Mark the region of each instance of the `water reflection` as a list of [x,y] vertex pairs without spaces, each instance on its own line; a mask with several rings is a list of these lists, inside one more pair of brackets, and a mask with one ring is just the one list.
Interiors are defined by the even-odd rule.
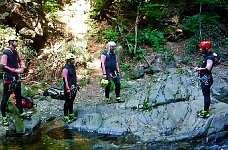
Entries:
[[216,138],[216,140],[207,142],[209,141],[206,138],[204,139],[189,141],[185,141],[174,143],[149,143],[145,144],[140,141],[139,137],[135,136],[130,133],[120,136],[104,134],[98,134],[86,132],[79,132],[74,130],[66,129],[63,124],[56,122],[48,123],[46,125],[42,125],[40,129],[39,129],[31,135],[13,135],[15,136],[5,138],[0,145],[0,150],[62,150],[66,149],[73,150],[91,150],[89,149],[98,150],[114,149],[129,150],[141,150],[154,149],[158,150],[169,149],[194,149],[198,150],[214,148],[219,148],[228,149],[228,138],[224,139],[220,139]]

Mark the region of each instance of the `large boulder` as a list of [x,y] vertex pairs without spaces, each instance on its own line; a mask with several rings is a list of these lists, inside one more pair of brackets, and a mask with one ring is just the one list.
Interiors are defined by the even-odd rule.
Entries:
[[[210,137],[227,136],[227,132],[226,131],[228,123],[228,104],[219,101],[214,97],[212,97],[212,103],[210,107],[211,117],[204,119],[197,117],[197,112],[203,108],[203,97],[197,80],[197,76],[188,68],[182,68],[180,69],[170,69],[167,74],[161,74],[150,77],[146,76],[145,78],[130,82],[128,87],[123,92],[122,97],[125,101],[125,103],[119,103],[99,105],[95,107],[90,106],[84,107],[78,107],[79,116],[77,120],[68,126],[68,128],[83,131],[96,132],[98,133],[122,135],[126,133],[130,133],[138,137],[145,142],[162,142],[167,141],[174,142],[184,140],[188,140],[200,138],[206,136]],[[227,86],[227,82],[223,80],[225,86]],[[216,76],[220,76],[218,73]]]

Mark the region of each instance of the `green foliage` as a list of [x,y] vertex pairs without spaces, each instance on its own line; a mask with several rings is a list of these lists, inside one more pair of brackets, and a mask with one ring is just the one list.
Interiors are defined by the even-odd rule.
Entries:
[[91,18],[95,18],[101,14],[99,13],[103,12],[101,11],[104,10],[105,6],[105,1],[103,0],[93,0],[91,1],[92,11],[90,12]]
[[57,13],[55,12],[50,12],[49,15],[50,18],[54,19],[59,20],[59,17]]
[[189,55],[185,55],[187,56],[183,56],[181,60],[183,64],[188,64],[188,66],[191,62],[191,57],[190,59]]
[[81,43],[83,44],[81,45],[77,45],[74,43],[68,43],[70,44],[66,45],[66,49],[67,51],[72,53],[76,55],[77,58],[81,58],[77,61],[80,61],[80,64],[83,64],[83,62],[87,62],[92,60],[92,56],[90,54],[87,50],[86,48],[86,44]]
[[152,17],[156,19],[154,20],[161,20],[161,18],[164,14],[164,11],[162,11],[165,6],[165,4],[160,4],[154,3],[156,4],[151,3],[147,3],[149,4],[146,4],[140,8],[140,11],[146,15],[146,16],[150,18]]
[[185,30],[189,31],[193,33],[197,32],[199,29],[199,21],[201,21],[202,28],[204,28],[204,26],[211,25],[215,25],[219,22],[217,21],[219,17],[217,14],[200,14],[202,15],[196,14],[196,15],[190,16],[188,16],[184,19],[185,25],[182,26],[182,29]]
[[123,72],[130,71],[131,69],[131,64],[127,63],[122,63],[121,61],[120,66],[120,67]]
[[59,6],[57,2],[53,0],[49,0],[44,3],[44,7],[47,11],[48,9],[48,12],[53,12],[57,11]]
[[139,48],[137,48],[134,55],[134,59],[142,59],[143,57],[143,49]]
[[[164,44],[165,40],[163,33],[157,30],[151,30],[151,28],[147,28],[141,31],[139,31],[138,37],[137,41],[138,39],[138,46],[143,45],[143,41],[144,42],[148,45],[153,47],[157,50],[155,51],[162,51],[163,49],[162,45]],[[127,36],[127,37],[130,43],[131,43],[129,51],[130,51],[131,53],[134,48],[134,46],[135,38],[133,33],[132,33]],[[139,47],[136,52],[137,57],[142,58],[142,51]]]
[[121,87],[119,88],[124,89],[127,87],[127,84],[130,79],[128,78],[123,78],[125,79],[121,80]]
[[153,109],[153,107],[149,107],[148,103],[149,105],[149,99],[146,99],[143,103],[143,108],[141,109],[148,111],[152,111]]
[[1,50],[8,45],[8,38],[13,35],[17,35],[16,34],[14,30],[14,29],[4,25],[0,25],[0,48]]
[[82,78],[79,80],[79,84],[81,87],[85,86],[85,85],[90,83],[90,78],[84,78],[86,77]]
[[161,45],[164,44],[165,41],[163,33],[157,30],[152,30],[149,28],[148,28],[144,30],[144,38],[146,42],[147,43],[153,45],[153,46],[157,51],[161,51],[163,50]]
[[216,6],[220,6],[222,4],[223,6],[226,2],[223,0],[197,0],[198,3],[207,4],[207,5]]
[[105,39],[106,43],[108,41],[117,41],[119,37],[119,33],[114,26],[113,28],[104,30],[103,32],[104,32]]
[[29,60],[33,59],[36,55],[37,57],[37,52],[31,48],[29,47],[24,46],[24,48],[23,46],[20,50],[20,53],[24,56],[25,62],[29,62]]
[[[199,42],[206,39],[212,41],[214,47],[225,45],[227,44],[226,31],[226,27],[219,22],[220,16],[219,18],[218,14],[212,13],[205,13],[200,15],[199,14],[191,16],[187,16],[184,21],[185,21],[183,26],[182,27],[185,31],[189,31],[192,34],[191,41],[188,46],[187,49],[187,54],[194,52],[198,49],[197,44],[198,46]],[[201,23],[201,29],[199,25],[199,24]]]
[[42,88],[47,88],[48,86],[47,82],[44,80],[40,80],[40,82],[39,82]]

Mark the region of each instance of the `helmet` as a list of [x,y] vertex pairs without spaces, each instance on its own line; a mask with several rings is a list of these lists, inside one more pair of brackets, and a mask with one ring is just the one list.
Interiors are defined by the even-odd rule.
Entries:
[[210,49],[211,47],[211,42],[208,40],[200,42],[199,46],[202,47]]
[[29,101],[27,102],[26,103],[26,108],[30,109],[33,108],[33,104],[34,106],[33,102]]
[[108,47],[112,46],[116,46],[116,43],[113,41],[109,41],[111,42],[108,42],[107,46],[108,44]]
[[8,42],[13,41],[17,41],[18,39],[16,35],[11,35],[13,36],[9,36],[8,41]]
[[22,107],[25,108],[26,108],[26,106],[27,104],[25,99],[22,99]]
[[101,87],[106,87],[108,85],[109,81],[105,79],[101,79],[100,83],[101,85]]
[[70,53],[66,55],[66,60],[73,59],[75,59],[75,55],[71,53]]

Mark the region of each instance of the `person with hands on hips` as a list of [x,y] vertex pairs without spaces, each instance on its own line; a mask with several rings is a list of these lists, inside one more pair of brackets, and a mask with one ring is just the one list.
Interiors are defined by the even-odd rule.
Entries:
[[206,118],[210,116],[209,110],[210,102],[211,104],[210,95],[210,87],[212,86],[213,82],[212,69],[215,63],[215,56],[216,58],[217,54],[213,53],[211,49],[212,46],[211,41],[205,40],[207,41],[201,41],[199,45],[200,49],[199,49],[202,54],[204,54],[203,61],[203,62],[201,65],[201,67],[195,67],[194,70],[195,71],[199,72],[199,77],[201,85],[202,92],[204,97],[204,109],[199,111],[198,116],[202,118]]
[[70,53],[66,55],[66,63],[63,68],[62,73],[63,80],[64,86],[64,94],[65,98],[64,109],[64,121],[69,123],[70,122],[77,118],[73,112],[73,103],[76,96],[76,94],[79,89],[77,77],[76,73],[75,60],[75,55],[71,53]]
[[19,111],[19,117],[22,119],[24,119],[26,115],[23,111],[22,105],[21,94],[21,82],[19,74],[22,74],[26,68],[24,61],[20,58],[18,53],[16,49],[18,46],[18,41],[16,36],[11,36],[8,41],[9,46],[4,49],[0,64],[2,64],[0,66],[3,71],[3,97],[1,103],[2,123],[2,124],[6,126],[9,125],[9,124],[6,113],[7,102],[11,94],[14,92],[16,101],[16,105]]
[[103,76],[103,78],[109,81],[106,87],[105,88],[105,99],[107,103],[111,103],[111,99],[109,96],[111,84],[111,80],[114,82],[115,86],[116,101],[118,102],[122,102],[120,96],[120,85],[121,87],[120,79],[119,75],[120,71],[118,63],[115,52],[116,43],[112,41],[111,41],[107,43],[107,46],[105,50],[101,56],[101,61]]

